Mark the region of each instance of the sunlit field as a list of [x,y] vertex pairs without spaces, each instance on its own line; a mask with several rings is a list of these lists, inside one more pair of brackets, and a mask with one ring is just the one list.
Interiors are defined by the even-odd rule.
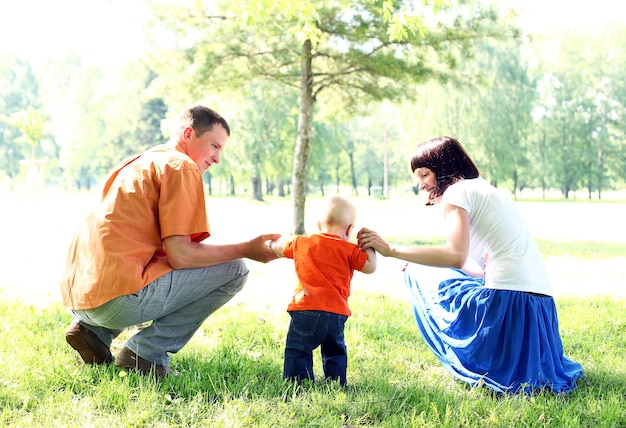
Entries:
[[[567,296],[607,295],[626,298],[626,226],[626,201],[594,202],[588,203],[583,200],[543,202],[534,199],[518,202],[536,237],[550,271],[557,295]],[[90,193],[46,192],[33,197],[17,192],[0,194],[0,232],[3,244],[0,248],[0,256],[6,269],[0,286],[0,293],[32,303],[59,301],[57,282],[65,262],[66,249],[74,231],[89,206],[97,196],[95,191]],[[208,197],[207,204],[212,235],[208,242],[235,242],[250,239],[262,233],[278,232],[288,236],[292,229],[294,212],[290,198],[269,197],[262,203],[243,197]],[[436,207],[425,207],[421,195],[382,199],[363,196],[352,198],[358,209],[356,230],[363,226],[376,230],[393,243],[420,243],[438,242],[442,239],[441,218]],[[250,261],[251,277],[245,290],[237,298],[245,299],[260,291],[260,297],[277,298],[280,308],[289,297],[294,278],[289,260],[278,260],[265,265]],[[395,296],[404,296],[401,277],[402,262],[391,259],[379,258],[379,270],[373,275],[355,275],[353,287],[385,293]],[[316,218],[322,197],[308,197],[305,218],[306,233],[316,232]],[[600,258],[593,254],[595,248],[602,248]]]
[[[452,379],[426,347],[415,326],[402,282],[402,262],[380,258],[377,272],[371,275],[355,274],[350,302],[353,313],[345,328],[349,353],[348,388],[322,383],[301,388],[281,382],[282,354],[288,319],[285,309],[295,281],[291,260],[278,260],[265,264],[249,262],[250,277],[243,291],[207,320],[188,345],[172,358],[172,368],[181,374],[160,382],[110,366],[86,366],[77,362],[75,353],[62,338],[71,317],[60,303],[58,287],[69,239],[96,193],[44,193],[33,199],[17,193],[0,193],[3,276],[0,280],[0,371],[0,426],[163,427],[310,427],[500,427],[505,426],[626,427],[626,233],[622,225],[626,214],[626,202],[540,201],[533,199],[518,202],[535,234],[553,280],[565,353],[583,365],[584,375],[575,391],[565,397],[546,392],[523,396],[494,396],[484,388],[471,388]],[[358,209],[357,229],[362,226],[375,229],[395,243],[422,245],[442,242],[441,223],[436,207],[425,208],[422,197],[373,198],[364,196],[353,199]],[[267,232],[290,233],[293,215],[291,201],[272,198],[260,203],[245,198],[211,197],[207,199],[212,236],[210,242],[242,241]],[[315,232],[315,217],[321,205],[320,197],[307,198],[306,232]],[[115,354],[131,332],[127,332],[112,345]],[[322,369],[316,353],[315,368],[318,379]]]

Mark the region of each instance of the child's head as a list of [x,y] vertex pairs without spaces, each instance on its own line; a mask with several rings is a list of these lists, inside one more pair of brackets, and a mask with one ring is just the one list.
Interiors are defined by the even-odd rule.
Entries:
[[321,215],[318,221],[318,228],[322,231],[339,235],[348,240],[356,219],[356,207],[346,198],[341,196],[335,195],[328,198],[326,206]]

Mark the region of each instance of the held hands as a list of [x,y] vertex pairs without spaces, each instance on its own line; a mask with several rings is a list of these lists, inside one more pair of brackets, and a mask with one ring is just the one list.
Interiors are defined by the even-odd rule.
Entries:
[[245,257],[260,262],[265,263],[277,259],[278,257],[272,248],[267,245],[267,241],[274,241],[279,239],[281,235],[279,234],[265,234],[257,237],[252,240],[246,242]]
[[284,257],[284,253],[283,248],[284,246],[284,242],[280,240],[274,240],[267,242],[267,244],[268,248],[272,249],[276,255],[276,256],[280,258]]
[[374,231],[366,228],[362,228],[357,234],[358,244],[361,249],[365,251],[370,248],[374,249],[376,251],[383,256],[387,257],[390,253],[391,248],[389,244],[383,239]]

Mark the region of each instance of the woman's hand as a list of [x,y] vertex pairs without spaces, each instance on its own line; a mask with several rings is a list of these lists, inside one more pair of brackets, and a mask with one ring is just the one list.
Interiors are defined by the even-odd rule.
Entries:
[[366,228],[362,228],[357,234],[358,244],[361,249],[365,251],[370,248],[374,249],[376,251],[383,256],[387,257],[390,253],[391,249],[389,244],[383,239],[374,231]]

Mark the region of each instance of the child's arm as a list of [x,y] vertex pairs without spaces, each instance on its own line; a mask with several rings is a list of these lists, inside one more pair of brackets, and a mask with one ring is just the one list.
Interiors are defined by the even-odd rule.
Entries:
[[361,270],[362,273],[369,274],[374,273],[376,269],[377,263],[377,259],[376,252],[373,248],[369,248],[365,250],[365,251],[368,256],[368,259]]

